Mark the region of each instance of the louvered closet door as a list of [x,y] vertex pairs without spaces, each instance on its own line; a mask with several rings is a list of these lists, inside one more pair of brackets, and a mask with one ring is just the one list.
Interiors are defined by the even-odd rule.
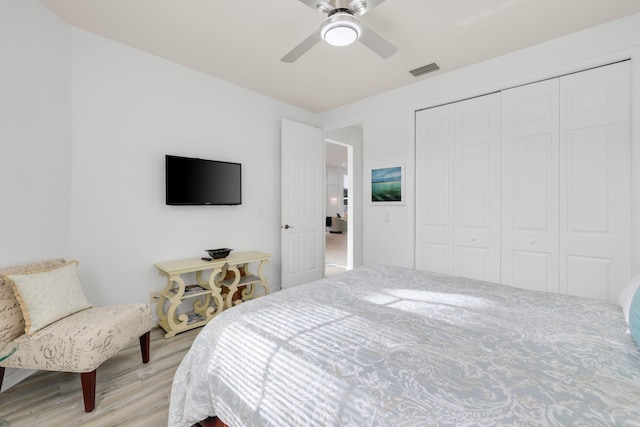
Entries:
[[502,141],[501,148],[502,178],[501,279],[504,284],[534,290],[559,292],[559,271],[558,260],[559,238],[558,232],[559,220],[559,165],[558,160],[559,138],[559,117],[558,113],[559,79],[555,79],[502,91]]
[[500,173],[499,154],[500,143],[499,114],[499,94],[492,94],[418,112],[416,116],[416,268],[431,271],[485,280],[500,281],[500,240],[499,177]]
[[560,281],[564,288],[560,291],[576,295],[614,300],[630,276],[630,62],[616,64],[566,76],[560,79],[560,198],[561,202],[560,219]]
[[454,261],[454,154],[455,133],[454,104],[442,106],[416,112],[416,269],[446,274],[455,274]]

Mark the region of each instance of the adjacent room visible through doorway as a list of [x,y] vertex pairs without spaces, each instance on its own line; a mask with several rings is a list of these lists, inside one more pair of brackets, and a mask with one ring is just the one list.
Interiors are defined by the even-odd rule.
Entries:
[[358,119],[353,120],[334,124],[325,128],[325,157],[326,161],[325,190],[326,199],[324,208],[326,218],[325,241],[325,276],[335,275],[363,265],[363,236],[362,232],[363,210],[363,168],[362,164],[364,139],[364,123]]
[[326,142],[325,146],[326,154],[326,204],[325,211],[326,215],[325,248],[325,276],[331,276],[346,271],[348,264],[348,226],[349,204],[349,147],[339,143]]

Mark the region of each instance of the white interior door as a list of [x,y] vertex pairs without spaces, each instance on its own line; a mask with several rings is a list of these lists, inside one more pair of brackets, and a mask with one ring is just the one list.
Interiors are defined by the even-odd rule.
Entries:
[[495,93],[455,103],[455,166],[454,175],[455,267],[456,275],[475,279],[500,282],[500,93]]
[[630,62],[626,61],[621,63],[560,77],[560,198],[562,206],[560,213],[560,281],[566,289],[560,291],[574,295],[615,300],[618,293],[630,277],[630,190]]
[[323,275],[324,247],[324,193],[323,189],[324,165],[323,133],[320,129],[282,118],[281,131],[281,287],[283,289],[320,279]]
[[559,139],[559,119],[558,114],[559,78],[502,91],[502,143],[501,147],[502,183],[501,281],[505,284],[528,289],[552,292],[559,292],[558,248],[559,173],[558,155]]

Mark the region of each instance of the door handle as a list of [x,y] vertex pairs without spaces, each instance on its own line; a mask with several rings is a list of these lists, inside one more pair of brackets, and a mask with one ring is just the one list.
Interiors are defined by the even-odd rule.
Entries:
[[285,230],[292,228],[295,228],[292,226],[287,225],[289,224],[285,224],[284,227]]

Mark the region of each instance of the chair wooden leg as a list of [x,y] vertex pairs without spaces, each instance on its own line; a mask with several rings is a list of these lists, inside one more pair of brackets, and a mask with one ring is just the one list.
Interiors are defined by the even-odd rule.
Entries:
[[139,337],[143,363],[148,363],[150,356],[150,331]]
[[5,371],[5,369],[4,367],[0,367],[0,390],[2,389],[2,385]]
[[96,376],[96,370],[89,372],[85,372],[81,373],[81,380],[84,400],[85,412],[92,412],[95,407]]

